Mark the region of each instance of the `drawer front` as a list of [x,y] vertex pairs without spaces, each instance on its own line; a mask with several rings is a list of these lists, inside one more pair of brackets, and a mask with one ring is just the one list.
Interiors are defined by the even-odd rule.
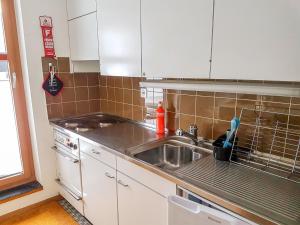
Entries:
[[97,160],[98,160],[104,163],[113,168],[116,168],[116,156],[109,152],[109,149],[103,146],[97,146],[84,141],[80,140],[80,151],[89,155]]
[[141,167],[130,162],[119,157],[117,157],[117,170],[122,173],[130,177],[146,186],[156,192],[165,197],[167,197],[170,195],[175,195],[176,193],[176,184],[173,183]]

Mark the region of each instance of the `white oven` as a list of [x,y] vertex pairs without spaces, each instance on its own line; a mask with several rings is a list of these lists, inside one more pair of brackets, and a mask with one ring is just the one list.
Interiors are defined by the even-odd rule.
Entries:
[[59,186],[59,193],[72,205],[83,215],[82,189],[81,182],[80,160],[79,153],[79,143],[78,138],[75,138],[68,135],[59,131],[55,130],[54,133],[55,145],[52,149],[56,151],[57,161],[57,177],[56,181]]

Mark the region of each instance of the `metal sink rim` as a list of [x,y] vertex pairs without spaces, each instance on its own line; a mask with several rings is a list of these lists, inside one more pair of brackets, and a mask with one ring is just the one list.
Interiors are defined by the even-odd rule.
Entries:
[[[210,149],[194,145],[189,143],[189,139],[187,139],[183,137],[176,136],[174,137],[170,137],[150,142],[141,145],[130,149],[129,154],[135,159],[144,163],[155,167],[160,168],[163,170],[170,170],[174,171],[178,169],[182,168],[197,160],[192,160],[188,162],[184,163],[178,167],[173,167],[172,169],[168,169],[162,168],[154,163],[154,164],[142,159],[139,157],[137,157],[138,154],[145,153],[149,151],[161,151],[158,149],[166,144],[176,144],[183,147],[188,147],[188,151],[189,151],[208,154],[202,158],[205,158],[212,154],[212,150]],[[153,149],[157,148],[157,150]]]
[[206,148],[202,146],[198,146],[191,144],[189,139],[184,137],[176,136],[173,136],[153,141],[128,149],[127,153],[128,152],[132,157],[137,154],[142,152],[150,150],[154,147],[158,147],[169,142],[175,142],[185,146],[188,147],[200,150],[201,151],[212,154],[212,149],[213,151],[211,144],[207,143],[205,143],[205,144],[207,148]]

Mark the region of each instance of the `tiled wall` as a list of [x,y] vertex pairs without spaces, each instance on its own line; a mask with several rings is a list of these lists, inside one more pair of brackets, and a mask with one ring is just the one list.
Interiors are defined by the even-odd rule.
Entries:
[[131,78],[119,77],[101,76],[100,81],[100,87],[101,111],[137,120],[143,120],[149,123],[154,123],[153,117],[153,113],[159,101],[163,101],[167,114],[167,127],[173,131],[179,128],[187,129],[191,123],[197,124],[199,128],[199,134],[205,138],[210,139],[215,139],[226,131],[230,126],[230,120],[235,116],[239,116],[242,108],[257,108],[269,111],[289,113],[300,115],[300,98],[288,97],[263,96],[243,94],[227,93],[184,91],[154,89],[148,89],[146,98],[141,98],[138,83],[142,78]]
[[140,92],[139,83],[141,80],[141,78],[121,77],[104,76],[100,76],[100,107],[101,111],[107,113],[120,116],[127,118],[133,119],[138,121],[142,121],[145,117],[146,111],[145,99],[140,97]]
[[300,115],[300,105],[293,104],[299,102],[299,99],[287,97],[273,97],[252,95],[240,94],[215,93],[203,92],[178,91],[166,90],[166,108],[170,111],[169,114],[173,116],[176,125],[184,129],[188,128],[189,124],[194,123],[198,125],[200,131],[200,135],[208,139],[215,139],[226,131],[230,126],[230,120],[235,116],[239,116],[242,108],[250,108],[254,109],[257,108],[264,110],[278,112],[284,112],[288,114],[291,110]]
[[74,73],[76,74],[70,73],[70,67],[69,58],[63,57],[58,57],[56,60],[47,58],[42,58],[43,71],[45,80],[49,73],[49,62],[57,68],[59,78],[63,81],[64,85],[62,92],[58,95],[54,97],[46,93],[45,93],[47,105],[48,115],[49,119],[55,118],[59,118],[89,113],[96,112],[100,112],[100,87],[99,85],[100,77],[98,73]]
[[74,74],[70,73],[70,64],[68,58],[60,57],[56,60],[42,58],[44,77],[48,75],[48,64],[50,62],[57,67],[59,76],[63,81],[65,86],[61,94],[55,97],[46,94],[47,105],[49,118],[63,117],[88,113],[93,112],[103,112],[153,124],[155,124],[155,110],[159,101],[163,101],[167,114],[166,125],[168,129],[173,131],[179,128],[188,129],[188,126],[193,123],[197,124],[199,128],[199,135],[207,139],[215,139],[229,128],[231,119],[235,116],[239,116],[240,112],[242,108],[254,108],[258,107],[264,110],[280,112],[291,114],[300,115],[300,98],[290,97],[261,96],[255,95],[228,93],[202,92],[155,89],[151,88],[147,89],[147,94],[146,98],[142,98],[140,92],[139,83],[143,78],[118,77],[106,76],[95,73],[85,74],[86,73]]

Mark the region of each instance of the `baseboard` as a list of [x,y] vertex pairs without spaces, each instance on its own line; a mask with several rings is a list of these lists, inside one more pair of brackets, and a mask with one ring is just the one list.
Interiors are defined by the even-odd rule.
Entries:
[[62,199],[63,199],[63,197],[59,195],[52,197],[42,201],[17,210],[9,213],[2,216],[0,216],[0,223],[8,219],[9,218],[16,216],[19,216],[31,210],[39,207],[50,202],[54,201],[58,201]]

